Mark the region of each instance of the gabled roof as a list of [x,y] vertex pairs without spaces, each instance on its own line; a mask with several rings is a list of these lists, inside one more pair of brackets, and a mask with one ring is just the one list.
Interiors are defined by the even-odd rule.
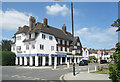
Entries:
[[55,38],[60,38],[60,39],[72,41],[72,34],[68,32],[65,33],[64,31],[56,28],[48,25],[44,25],[43,23],[38,23],[40,22],[36,23],[32,30],[30,32],[29,29],[30,27],[29,26],[25,26],[23,27],[15,33],[15,35],[21,33],[31,34],[32,33],[36,33],[36,37],[32,39],[27,39],[26,41],[26,38],[23,42],[31,41],[36,39],[39,33],[41,32],[55,36]]

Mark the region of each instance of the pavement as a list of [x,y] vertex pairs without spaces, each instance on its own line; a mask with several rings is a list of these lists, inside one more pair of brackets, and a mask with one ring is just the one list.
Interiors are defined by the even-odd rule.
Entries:
[[60,78],[60,80],[110,80],[112,82],[109,78],[109,75],[105,74],[98,74],[85,72],[79,72],[81,73],[76,73],[75,77],[74,75],[73,77],[73,73],[68,73],[64,75],[63,74]]

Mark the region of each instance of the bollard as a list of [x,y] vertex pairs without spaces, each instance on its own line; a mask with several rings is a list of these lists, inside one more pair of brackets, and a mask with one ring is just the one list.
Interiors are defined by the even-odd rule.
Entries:
[[89,72],[89,67],[88,69],[88,74]]
[[95,67],[95,71],[97,71],[96,66]]
[[56,63],[54,61],[54,69],[56,69]]
[[67,66],[69,69],[69,62],[67,62]]

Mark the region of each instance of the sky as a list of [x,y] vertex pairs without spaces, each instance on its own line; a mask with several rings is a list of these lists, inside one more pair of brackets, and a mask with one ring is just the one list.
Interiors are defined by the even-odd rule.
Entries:
[[[118,35],[116,31],[117,28],[111,26],[118,17],[118,3],[116,2],[74,2],[73,4],[74,10],[73,8],[74,14],[74,28],[75,36],[79,36],[81,42],[83,47],[89,48],[100,49],[109,49],[114,47],[118,40]],[[52,26],[56,28],[62,29],[62,25],[65,24],[68,32],[72,32],[71,15],[71,3],[69,2],[3,2],[2,5],[2,11],[0,11],[1,14],[2,12],[2,19],[0,19],[1,20],[0,23],[2,23],[1,29],[2,33],[2,39],[12,39],[12,37],[19,27],[25,25],[29,25],[29,17],[32,16],[36,18],[36,22],[42,22],[43,24],[43,19],[46,18],[48,19],[48,25]]]

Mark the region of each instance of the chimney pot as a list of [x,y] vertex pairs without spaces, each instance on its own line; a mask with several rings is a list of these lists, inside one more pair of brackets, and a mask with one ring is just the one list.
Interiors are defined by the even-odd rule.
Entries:
[[18,27],[18,31],[22,30],[21,29],[21,27]]
[[29,23],[30,30],[32,30],[35,25],[36,19],[34,17],[30,16]]
[[47,25],[47,18],[44,18],[44,25]]
[[63,24],[62,29],[66,34],[66,28],[65,24]]

